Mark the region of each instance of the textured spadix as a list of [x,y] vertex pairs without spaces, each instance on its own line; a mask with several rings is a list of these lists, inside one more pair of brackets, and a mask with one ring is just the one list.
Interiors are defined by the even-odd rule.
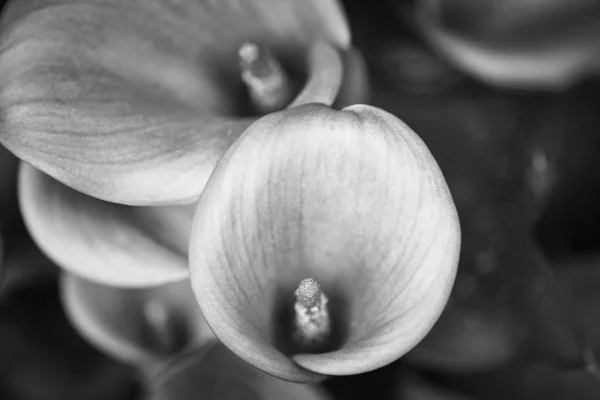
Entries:
[[252,42],[269,49],[302,87],[315,73],[309,54],[314,44],[320,41],[336,51],[349,49],[350,37],[343,13],[335,0],[249,0],[245,1],[171,0],[27,1],[19,0],[11,3],[4,15],[0,60],[0,106],[3,112],[3,126],[0,139],[15,154],[65,184],[89,195],[117,203],[141,205],[191,202],[197,199],[214,165],[233,140],[253,121],[252,110],[239,75],[238,50],[243,43]]
[[[421,139],[396,117],[375,107],[356,105],[337,111],[323,105],[309,104],[269,115],[254,123],[227,152],[212,175],[199,203],[195,216],[189,250],[192,285],[207,321],[219,339],[246,361],[275,376],[294,381],[309,381],[326,375],[342,375],[360,373],[383,366],[405,354],[427,333],[439,315],[448,297],[455,275],[460,243],[460,231],[455,208],[443,177],[434,159]],[[313,278],[327,297],[333,332],[327,351],[309,354],[289,346],[287,314],[294,311],[294,292],[302,279]]]
[[125,289],[101,285],[65,272],[62,277],[61,288],[63,304],[72,323],[85,338],[101,350],[115,358],[147,369],[158,366],[200,345],[214,337],[212,333],[199,312],[188,280],[150,288],[136,289]]
[[404,16],[410,14],[411,22],[416,24],[423,35],[432,45],[458,68],[492,85],[531,89],[562,89],[598,72],[600,68],[600,3],[594,0],[461,0],[420,1],[416,13],[408,13],[402,6],[399,12]]

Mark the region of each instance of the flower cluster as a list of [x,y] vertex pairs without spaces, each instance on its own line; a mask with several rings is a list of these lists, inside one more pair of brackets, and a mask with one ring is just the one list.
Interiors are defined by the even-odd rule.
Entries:
[[[15,1],[3,12],[0,63],[1,143],[22,160],[19,175],[19,201],[27,227],[40,248],[65,271],[62,288],[65,307],[83,335],[114,356],[141,366],[150,375],[166,359],[198,346],[212,353],[203,362],[222,357],[242,369],[244,364],[220,355],[226,348],[260,370],[287,381],[316,382],[327,376],[355,374],[377,369],[403,356],[427,334],[444,308],[454,281],[459,256],[460,230],[455,206],[439,167],[421,138],[394,115],[366,103],[368,90],[364,62],[353,46],[343,9],[335,0],[181,0],[83,1]],[[284,390],[277,379],[260,390]]]

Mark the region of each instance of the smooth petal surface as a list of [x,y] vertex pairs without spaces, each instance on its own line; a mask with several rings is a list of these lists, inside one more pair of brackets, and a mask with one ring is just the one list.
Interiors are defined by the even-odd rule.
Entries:
[[[442,54],[458,68],[490,84],[507,87],[560,90],[600,71],[600,4],[594,0],[510,0],[499,3],[494,0],[442,0],[438,1],[421,1],[411,18],[425,38]],[[406,16],[406,9],[399,12]]]
[[158,204],[191,202],[198,197],[215,164],[230,144],[252,121],[238,68],[238,50],[243,43],[253,42],[270,49],[299,80],[305,81],[313,75],[307,56],[314,42],[323,41],[333,48],[348,49],[350,34],[340,7],[335,0],[188,1],[184,0],[119,1],[43,0],[39,1],[14,1],[5,14],[0,57],[0,107],[3,113],[2,143],[18,156],[67,185],[92,196],[124,204]]
[[[452,286],[459,254],[460,232],[455,208],[442,175],[434,159],[418,136],[391,114],[370,106],[356,105],[337,112],[323,105],[310,104],[266,116],[252,125],[228,151],[211,177],[196,211],[189,251],[193,287],[207,321],[219,339],[246,361],[271,374],[288,380],[306,381],[320,378],[316,374],[339,375],[355,374],[375,369],[391,362],[410,350],[427,332],[440,314]],[[317,354],[290,354],[281,343],[282,320],[278,316],[285,307],[293,307],[293,294],[300,280],[311,277],[320,283],[324,293],[330,297],[332,320],[340,335],[339,346],[329,352]]]
[[87,340],[113,358],[148,369],[159,366],[215,337],[200,313],[188,280],[150,288],[138,289],[125,289],[102,285],[65,273],[62,278],[61,287],[63,305],[72,323]]
[[196,353],[185,356],[173,363],[173,365],[151,383],[149,392],[150,400],[190,400],[198,398],[198,393],[203,393],[202,399],[211,400],[237,400],[241,399],[256,400],[327,400],[331,398],[319,387],[286,382],[268,375],[252,367],[236,356],[222,344],[217,341],[213,341]]
[[185,279],[188,275],[186,252],[193,208],[187,207],[132,207],[109,203],[84,195],[67,187],[33,167],[23,163],[20,172],[20,204],[23,217],[30,233],[38,245],[54,262],[74,274],[96,282],[114,286],[137,287],[151,286]]

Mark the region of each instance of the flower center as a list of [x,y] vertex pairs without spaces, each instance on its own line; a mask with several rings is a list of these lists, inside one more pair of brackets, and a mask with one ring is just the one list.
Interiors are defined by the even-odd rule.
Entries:
[[328,299],[322,291],[319,284],[311,278],[301,280],[301,282],[295,293],[296,299],[294,306],[295,316],[294,320],[293,337],[292,339],[298,347],[308,351],[321,347],[327,340],[331,333],[331,323],[328,308]]
[[341,348],[347,339],[348,329],[348,303],[344,295],[333,287],[328,287],[325,295],[322,285],[312,278],[305,278],[296,286],[282,285],[277,291],[272,322],[272,338],[274,346],[280,351],[288,355],[307,353],[315,354],[329,352]]
[[240,48],[238,52],[240,63],[240,68],[241,78],[247,89],[251,101],[257,112],[264,114],[280,110],[284,108],[291,101],[294,94],[293,83],[281,64],[269,50],[253,43],[245,43]]

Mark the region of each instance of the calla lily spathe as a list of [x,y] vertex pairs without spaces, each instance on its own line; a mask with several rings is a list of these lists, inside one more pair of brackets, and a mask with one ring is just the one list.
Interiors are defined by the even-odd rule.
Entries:
[[246,42],[254,42],[269,49],[295,74],[309,81],[317,73],[309,63],[308,54],[315,43],[321,41],[336,51],[337,58],[347,58],[339,52],[350,51],[350,34],[343,14],[337,2],[330,0],[186,1],[164,0],[141,1],[13,1],[3,17],[2,53],[0,57],[0,106],[4,112],[1,142],[19,157],[63,183],[79,191],[104,200],[133,205],[188,203],[197,199],[216,162],[231,143],[255,118],[245,104],[236,51]]
[[[400,357],[418,343],[436,321],[446,302],[455,277],[460,245],[460,231],[456,210],[443,177],[435,161],[420,138],[398,119],[385,111],[370,106],[356,105],[337,111],[321,104],[309,104],[265,116],[249,127],[225,154],[210,179],[196,210],[189,249],[192,284],[204,316],[218,338],[243,359],[268,373],[292,381],[318,380],[324,375],[344,375],[362,373],[385,365]],[[328,349],[314,354],[289,346],[290,337],[284,314],[294,310],[294,291],[301,281],[308,278],[318,281],[329,299],[333,341]]]
[[[233,2],[186,1],[118,2],[108,0],[97,2],[15,2],[5,15],[4,46],[0,61],[0,104],[6,115],[1,140],[16,154],[33,166],[23,164],[20,176],[20,201],[25,220],[36,242],[57,263],[73,273],[90,280],[123,287],[142,287],[181,280],[188,276],[186,255],[193,207],[172,204],[192,201],[198,196],[214,166],[225,150],[253,119],[251,107],[236,100],[244,93],[238,71],[238,46],[250,40],[268,48],[289,68],[296,68],[305,80],[291,106],[315,100],[327,104],[360,98],[364,90],[363,68],[359,54],[349,48],[349,32],[338,4],[332,1],[255,1]],[[152,207],[133,207],[116,203],[156,205]]]

